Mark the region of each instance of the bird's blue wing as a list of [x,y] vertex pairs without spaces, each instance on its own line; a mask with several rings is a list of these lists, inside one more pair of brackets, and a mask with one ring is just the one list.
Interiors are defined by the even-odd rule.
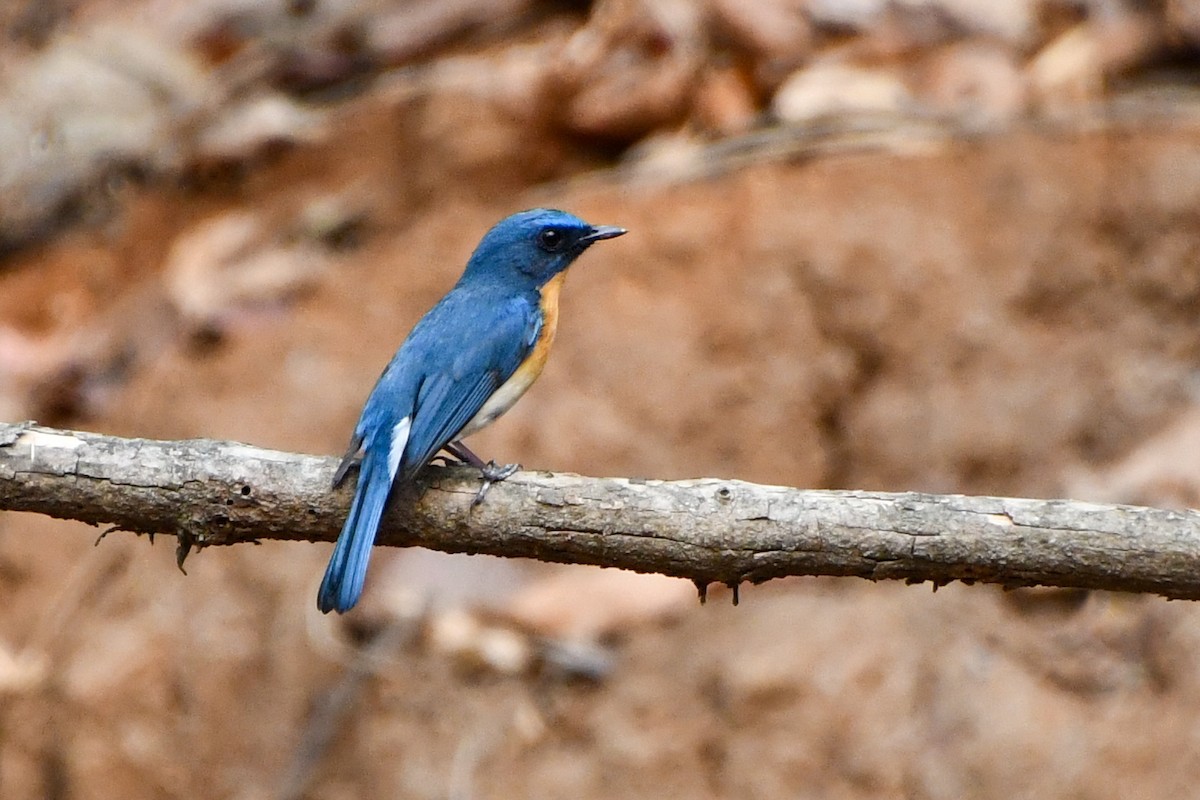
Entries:
[[541,316],[536,304],[525,298],[516,298],[492,308],[492,312],[476,316],[471,325],[472,332],[468,340],[461,342],[453,359],[424,377],[417,392],[415,412],[401,467],[401,479],[407,479],[416,473],[476,415],[491,396],[517,370],[532,348],[540,328]]

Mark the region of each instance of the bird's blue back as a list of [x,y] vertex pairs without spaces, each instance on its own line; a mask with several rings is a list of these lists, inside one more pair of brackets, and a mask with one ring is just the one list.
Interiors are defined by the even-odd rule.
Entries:
[[[317,599],[321,611],[346,611],[360,596],[375,535],[394,482],[408,481],[470,422],[493,394],[519,369],[535,347],[542,328],[541,287],[567,267],[593,240],[618,235],[619,229],[598,229],[565,212],[537,209],[508,217],[485,234],[456,286],[418,322],[384,371],[368,399],[355,430],[351,451],[335,479],[339,482],[357,453],[361,452],[360,471],[351,510],[334,551]],[[560,231],[567,244],[554,251],[540,238],[548,230]],[[579,238],[578,248],[569,247],[571,236]]]

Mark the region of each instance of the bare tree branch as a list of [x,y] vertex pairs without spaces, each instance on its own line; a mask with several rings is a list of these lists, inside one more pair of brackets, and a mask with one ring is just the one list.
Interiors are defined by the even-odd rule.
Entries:
[[[400,492],[379,535],[381,544],[607,566],[691,578],[701,587],[713,582],[736,585],[792,575],[832,575],[919,582],[980,581],[1012,586],[1044,585],[1155,593],[1172,598],[1200,599],[1200,513],[1048,500],[838,491],[808,491],[727,480],[650,481],[525,472],[493,487],[482,506],[470,508],[478,483],[475,469],[430,467],[421,486]],[[181,560],[190,548],[269,539],[331,541],[336,537],[349,505],[350,489],[329,490],[336,459],[276,452],[236,443],[205,440],[163,441],[118,438],[25,425],[0,425],[0,510],[30,511],[138,532],[176,534]]]

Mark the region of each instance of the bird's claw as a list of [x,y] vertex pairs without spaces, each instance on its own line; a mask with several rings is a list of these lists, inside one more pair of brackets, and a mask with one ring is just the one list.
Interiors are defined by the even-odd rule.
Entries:
[[492,484],[505,480],[513,475],[521,468],[520,464],[497,465],[494,460],[481,467],[480,471],[483,482],[476,496],[473,500],[471,506],[473,508],[481,504]]

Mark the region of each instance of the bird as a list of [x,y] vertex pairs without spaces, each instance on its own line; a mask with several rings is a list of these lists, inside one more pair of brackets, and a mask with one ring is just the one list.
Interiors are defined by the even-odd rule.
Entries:
[[338,488],[357,465],[358,477],[349,513],[335,545],[318,593],[318,608],[324,613],[349,611],[360,599],[376,534],[394,486],[409,483],[442,449],[459,461],[479,469],[483,483],[472,504],[479,504],[492,483],[509,478],[520,466],[485,463],[460,441],[490,424],[512,407],[542,372],[556,334],[559,296],[567,268],[594,243],[626,234],[624,228],[590,224],[567,212],[537,207],[508,216],[487,231],[468,260],[460,280],[414,326],[378,380],[365,403],[346,454],[334,475],[333,488]]

